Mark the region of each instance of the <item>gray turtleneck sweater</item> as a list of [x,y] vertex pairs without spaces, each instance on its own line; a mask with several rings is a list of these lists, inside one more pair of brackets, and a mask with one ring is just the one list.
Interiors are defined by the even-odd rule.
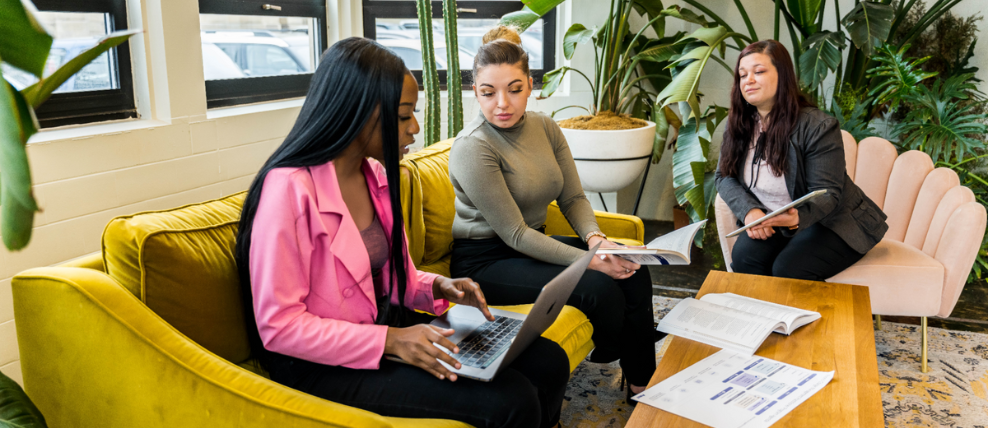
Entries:
[[557,124],[548,115],[529,111],[511,128],[499,128],[487,121],[481,113],[458,134],[450,152],[449,173],[456,197],[455,204],[456,213],[452,228],[453,238],[482,239],[498,236],[513,249],[541,261],[567,266],[583,255],[584,251],[561,243],[535,230],[545,225],[548,204],[555,200],[566,218],[579,236],[584,237],[590,232],[599,230],[592,208],[583,191],[570,150]]

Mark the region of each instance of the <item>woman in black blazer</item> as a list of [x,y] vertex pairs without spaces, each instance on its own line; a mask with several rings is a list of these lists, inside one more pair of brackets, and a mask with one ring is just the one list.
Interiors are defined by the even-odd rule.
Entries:
[[842,271],[859,260],[881,240],[888,228],[885,214],[847,176],[841,132],[837,120],[814,107],[799,91],[790,55],[782,44],[773,39],[750,44],[742,51],[735,69],[728,123],[724,136],[716,178],[718,192],[739,220],[738,226],[750,223],[812,191],[826,189],[826,193],[748,230],[737,239],[732,252],[734,272],[813,280],[824,280]]

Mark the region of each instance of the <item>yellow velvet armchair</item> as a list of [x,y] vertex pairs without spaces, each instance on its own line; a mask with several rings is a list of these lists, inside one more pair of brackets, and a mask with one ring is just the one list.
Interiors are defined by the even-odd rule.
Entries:
[[[25,389],[53,427],[468,427],[461,423],[447,420],[391,418],[310,396],[270,381],[249,357],[232,250],[243,193],[165,211],[141,213],[113,219],[104,232],[101,252],[59,266],[27,270],[13,278],[14,309]],[[445,171],[449,142],[416,153],[403,162],[403,203],[413,255],[422,266],[438,272],[448,265],[448,248],[435,219],[452,214],[452,199],[439,191],[450,184]],[[544,336],[558,342],[569,353],[572,368],[592,349],[590,326],[581,312],[568,306]],[[641,242],[643,233],[642,222],[633,216],[601,215],[601,227],[611,236]],[[564,233],[568,227],[556,209],[547,226],[552,233]],[[530,304],[503,308],[526,313]]]

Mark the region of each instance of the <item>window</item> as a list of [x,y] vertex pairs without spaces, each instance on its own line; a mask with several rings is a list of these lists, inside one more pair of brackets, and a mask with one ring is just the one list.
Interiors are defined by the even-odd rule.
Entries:
[[[48,127],[137,117],[134,99],[129,44],[126,42],[100,56],[69,79],[43,104],[36,111],[41,127]],[[33,0],[39,11],[38,18],[54,39],[43,74],[48,75],[79,54],[92,47],[104,36],[112,32],[127,29],[126,0]],[[19,90],[37,82],[37,77],[4,64],[3,72],[15,88]]]
[[[365,37],[374,39],[400,56],[421,84],[422,57],[420,37],[415,0],[363,0],[363,24]],[[457,23],[458,56],[464,88],[469,88],[474,57],[481,44],[482,35],[498,22],[503,15],[520,10],[524,5],[519,1],[496,0],[492,1],[457,1],[458,18]],[[555,68],[555,9],[545,15],[521,35],[523,47],[529,54],[531,72],[537,87],[541,87],[542,75]],[[442,1],[432,1],[435,60],[441,84],[445,88],[447,55],[442,17]]]
[[326,9],[325,2],[313,0],[267,0],[263,1],[243,0],[199,0],[203,62],[208,108],[212,108],[305,96],[320,54],[327,46],[325,26]]

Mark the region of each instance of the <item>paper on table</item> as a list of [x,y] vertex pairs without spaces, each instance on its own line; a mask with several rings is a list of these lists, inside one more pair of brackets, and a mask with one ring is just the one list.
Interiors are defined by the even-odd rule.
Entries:
[[833,378],[834,372],[813,371],[758,356],[750,356],[722,350],[700,361],[633,397],[637,401],[715,428],[767,428],[794,409],[828,384]]
[[778,321],[742,311],[691,298],[687,298],[678,304],[659,322],[658,330],[674,335],[695,340],[725,349],[746,353],[750,355],[754,354],[765,339],[777,327]]

